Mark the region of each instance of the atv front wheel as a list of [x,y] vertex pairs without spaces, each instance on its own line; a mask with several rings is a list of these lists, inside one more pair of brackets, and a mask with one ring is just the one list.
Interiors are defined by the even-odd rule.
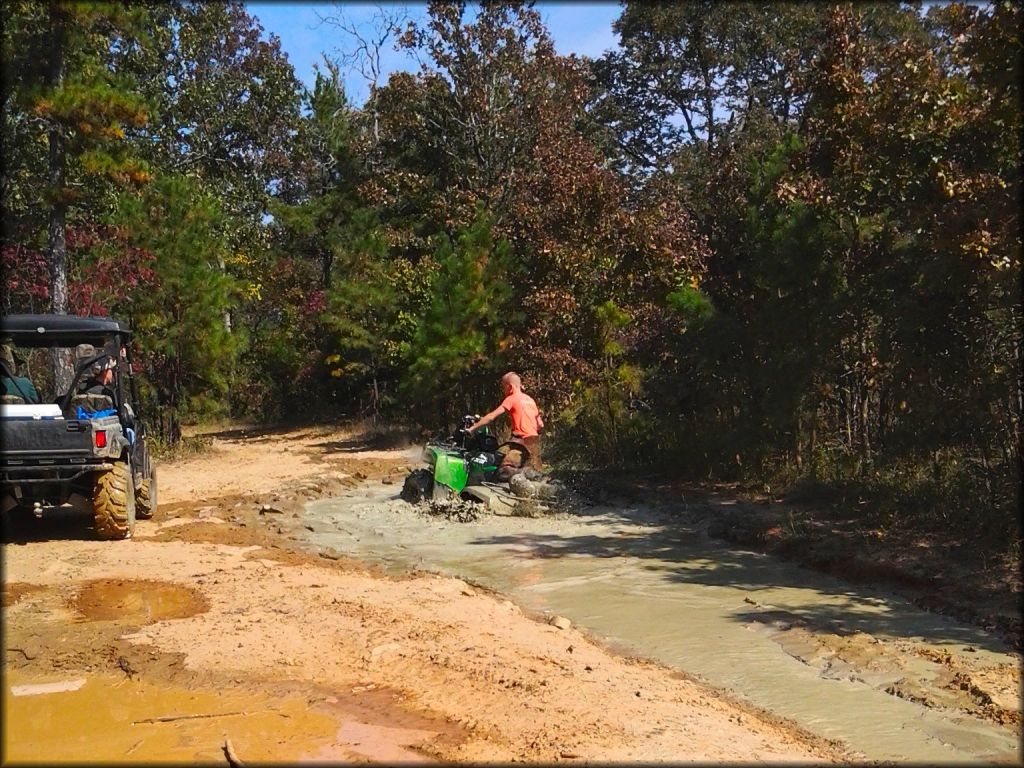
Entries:
[[136,505],[134,483],[130,468],[126,461],[117,461],[111,469],[97,473],[94,483],[92,502],[97,537],[104,540],[123,539],[130,538],[134,531],[136,515]]
[[405,481],[400,495],[403,500],[412,504],[419,503],[431,497],[433,482],[433,476],[431,471],[427,469],[420,469],[414,471],[408,475]]
[[142,479],[136,491],[136,513],[138,518],[143,519],[151,519],[157,508],[157,485],[156,468],[152,467],[150,477]]

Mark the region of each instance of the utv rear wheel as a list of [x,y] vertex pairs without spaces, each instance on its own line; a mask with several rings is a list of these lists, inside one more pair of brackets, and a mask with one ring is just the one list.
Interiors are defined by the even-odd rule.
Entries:
[[123,539],[130,538],[135,528],[136,509],[134,483],[128,462],[115,462],[112,469],[101,472],[96,475],[92,501],[97,537],[104,540]]
[[426,469],[420,469],[414,471],[407,476],[401,492],[401,498],[409,503],[416,504],[430,498],[433,484],[433,476],[430,470]]
[[154,466],[149,477],[142,479],[136,492],[136,514],[139,519],[151,519],[157,508],[157,483],[156,470]]

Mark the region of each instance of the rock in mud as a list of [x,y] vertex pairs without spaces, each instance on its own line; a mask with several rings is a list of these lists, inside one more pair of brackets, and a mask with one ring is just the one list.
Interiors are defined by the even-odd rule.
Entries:
[[530,480],[524,474],[516,474],[511,477],[508,482],[510,491],[519,498],[535,498],[537,495],[537,484]]
[[559,482],[548,480],[542,476],[532,479],[528,478],[525,474],[518,474],[509,479],[509,487],[512,493],[521,498],[548,500],[557,500],[565,490]]
[[378,645],[371,649],[368,660],[371,662],[377,662],[383,657],[390,655],[402,655],[402,646],[398,643],[394,642],[390,642]]
[[568,630],[572,625],[570,620],[561,616],[554,616],[548,621],[551,625],[561,630]]

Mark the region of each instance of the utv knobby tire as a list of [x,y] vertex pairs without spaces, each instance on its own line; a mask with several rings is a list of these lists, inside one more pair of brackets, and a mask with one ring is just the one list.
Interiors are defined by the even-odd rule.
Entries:
[[126,539],[131,537],[135,528],[136,509],[134,485],[130,468],[127,462],[120,461],[115,463],[112,469],[97,473],[94,483],[92,503],[97,537],[103,540]]
[[140,519],[150,519],[154,514],[157,508],[157,480],[155,467],[152,467],[150,477],[141,480],[135,494],[136,502],[136,516]]
[[405,481],[400,495],[402,499],[411,504],[417,504],[431,497],[433,482],[433,476],[431,471],[427,469],[420,469],[414,471],[408,475]]

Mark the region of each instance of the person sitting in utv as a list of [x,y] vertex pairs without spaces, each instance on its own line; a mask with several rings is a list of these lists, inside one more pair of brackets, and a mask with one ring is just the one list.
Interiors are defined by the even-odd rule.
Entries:
[[116,394],[113,388],[115,362],[113,358],[101,352],[97,353],[96,349],[90,344],[81,344],[76,349],[76,367],[89,366],[79,382],[71,404],[92,413],[116,410]]
[[13,343],[6,338],[0,346],[0,376],[3,380],[3,402],[14,404],[39,404],[39,396],[32,382],[28,377],[19,375],[19,362],[14,353]]

